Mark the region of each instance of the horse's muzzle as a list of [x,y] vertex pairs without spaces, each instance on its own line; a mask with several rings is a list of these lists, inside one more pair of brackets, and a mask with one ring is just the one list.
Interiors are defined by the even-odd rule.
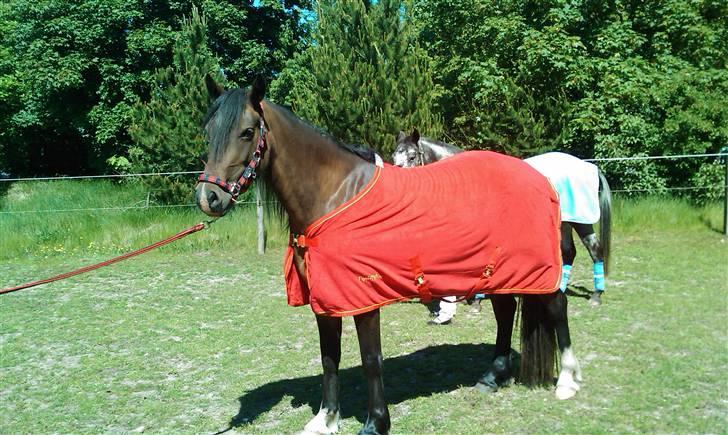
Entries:
[[198,183],[195,189],[196,202],[201,211],[210,216],[215,217],[219,217],[225,214],[232,204],[231,195],[225,192],[216,185],[208,183]]

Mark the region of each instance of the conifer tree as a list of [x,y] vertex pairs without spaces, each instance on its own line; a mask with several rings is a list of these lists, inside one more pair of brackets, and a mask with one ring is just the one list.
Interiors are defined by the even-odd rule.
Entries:
[[408,18],[409,3],[398,0],[382,0],[375,2],[360,0],[321,0],[319,4],[317,25],[313,35],[314,41],[302,55],[287,65],[277,83],[278,89],[286,89],[286,94],[278,99],[291,105],[298,115],[325,129],[340,140],[365,144],[387,155],[393,150],[395,133],[416,127],[426,135],[440,137],[442,127],[436,104],[439,88],[432,83],[430,62],[425,51],[416,43],[416,30]]
[[[207,44],[205,17],[200,15],[197,9],[193,7],[191,19],[185,18],[182,30],[174,44],[172,65],[155,71],[154,85],[149,101],[137,101],[134,108],[129,132],[134,142],[129,151],[130,162],[121,157],[109,162],[119,169],[127,169],[136,172],[170,172],[200,170],[201,164],[198,158],[206,148],[200,124],[209,105],[208,96],[204,83],[204,75],[210,72],[220,83],[222,79],[217,60],[209,50]],[[189,177],[148,177],[143,180],[149,184],[155,197],[165,202],[191,199],[192,191]]]

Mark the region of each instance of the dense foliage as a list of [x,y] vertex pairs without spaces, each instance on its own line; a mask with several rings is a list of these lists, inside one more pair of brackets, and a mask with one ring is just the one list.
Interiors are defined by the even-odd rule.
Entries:
[[[722,0],[645,2],[625,0],[558,0],[542,1],[520,0],[418,0],[415,19],[420,26],[422,42],[437,62],[437,82],[446,88],[441,102],[446,123],[451,126],[450,139],[469,148],[492,147],[522,156],[550,149],[561,149],[583,157],[604,157],[710,153],[716,153],[728,140],[728,75],[725,70],[728,47],[728,6]],[[719,187],[722,175],[712,160],[626,162],[603,164],[617,188],[646,189],[703,184]]]
[[[557,148],[585,158],[714,153],[728,142],[728,72],[728,4],[723,0],[668,0],[653,2],[630,0],[319,0],[314,8],[311,0],[169,0],[152,2],[140,0],[6,0],[0,3],[0,171],[21,175],[79,174],[126,170],[186,169],[199,124],[200,98],[194,75],[203,70],[222,70],[229,83],[245,86],[257,72],[272,79],[270,98],[293,107],[297,114],[345,141],[363,143],[387,153],[397,131],[417,127],[427,135],[439,137],[467,148],[492,148],[522,157]],[[683,186],[698,186],[696,199],[714,199],[721,195],[724,171],[715,159],[683,159],[601,163],[615,189],[660,191]],[[196,5],[206,18],[206,47],[193,48],[181,25]],[[170,109],[180,107],[196,108],[173,118]]]
[[[209,104],[209,97],[204,82],[205,75],[209,74],[221,82],[219,63],[208,48],[206,31],[207,25],[205,17],[201,17],[197,9],[193,7],[191,19],[184,19],[182,30],[174,44],[172,65],[157,70],[154,75],[153,87],[148,101],[137,100],[131,113],[129,132],[134,144],[129,148],[128,159],[122,155],[112,157],[109,161],[118,172],[147,173],[193,171],[200,168],[199,157],[206,148],[200,124]],[[143,178],[156,198],[168,201],[187,197],[191,199],[189,177],[149,177]]]
[[280,70],[282,62],[298,50],[306,29],[300,16],[302,7],[308,9],[308,0],[266,1],[204,0],[169,0],[163,1],[121,0],[5,0],[0,5],[0,154],[0,168],[13,173],[26,175],[94,173],[108,171],[107,159],[113,155],[125,155],[132,141],[128,133],[133,106],[138,99],[146,100],[155,82],[155,70],[173,65],[172,50],[181,28],[183,17],[190,15],[194,4],[207,16],[209,49],[222,60],[227,77],[233,82],[244,83],[257,72],[274,72]]
[[274,96],[292,106],[295,112],[344,141],[362,143],[388,155],[393,150],[395,133],[399,130],[416,126],[429,134],[440,135],[441,123],[436,105],[439,88],[432,82],[433,72],[427,54],[418,44],[414,27],[408,18],[409,4],[400,0],[382,0],[375,2],[356,0],[320,0],[317,12],[318,18],[311,45],[299,56],[287,64],[274,89]]

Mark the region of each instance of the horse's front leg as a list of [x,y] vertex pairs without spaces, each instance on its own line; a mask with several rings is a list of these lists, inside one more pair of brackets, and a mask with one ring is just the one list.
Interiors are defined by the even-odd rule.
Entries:
[[511,342],[514,320],[517,304],[513,295],[492,295],[491,300],[494,314],[497,324],[497,332],[496,343],[493,361],[488,369],[482,377],[477,382],[476,387],[479,391],[486,392],[496,392],[499,388],[511,384],[513,379],[511,363]]
[[333,317],[317,316],[317,320],[320,342],[321,358],[323,369],[322,401],[320,410],[316,416],[306,424],[303,434],[330,434],[338,432],[340,416],[339,393],[339,376],[338,372],[341,355],[341,343],[342,319]]
[[565,400],[574,396],[580,388],[577,382],[581,382],[582,378],[580,366],[571,345],[570,333],[568,324],[567,307],[567,296],[563,293],[558,291],[552,294],[542,296],[543,300],[546,305],[548,314],[555,327],[557,340],[561,356],[560,361],[561,365],[555,393],[558,399]]
[[380,325],[380,309],[354,316],[359,341],[362,364],[368,384],[368,416],[365,424],[359,434],[383,434],[388,433],[390,426],[390,418],[384,395],[384,391],[382,375],[383,359],[381,348]]

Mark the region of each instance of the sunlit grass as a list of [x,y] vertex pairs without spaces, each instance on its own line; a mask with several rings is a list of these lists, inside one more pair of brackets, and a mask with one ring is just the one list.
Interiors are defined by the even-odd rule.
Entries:
[[614,225],[617,230],[627,233],[639,232],[647,230],[671,229],[678,230],[688,230],[708,228],[717,231],[723,231],[723,204],[716,203],[704,206],[695,206],[685,199],[665,197],[648,197],[633,199],[615,196],[613,203],[613,213]]
[[[0,433],[213,433],[234,424],[233,433],[293,433],[301,429],[319,407],[321,366],[315,321],[309,307],[287,308],[281,268],[286,230],[271,222],[268,253],[260,257],[256,252],[254,210],[241,208],[204,231],[144,256],[66,280],[0,297]],[[585,375],[581,391],[572,401],[556,402],[550,389],[529,390],[519,384],[487,396],[470,387],[483,372],[495,340],[495,324],[488,304],[478,316],[461,306],[452,326],[428,328],[426,310],[417,303],[392,305],[382,310],[384,380],[394,433],[721,433],[728,423],[728,352],[728,242],[717,230],[722,228],[722,205],[696,209],[684,201],[667,199],[615,200],[613,260],[603,306],[594,310],[585,302],[591,288],[591,264],[581,245],[570,287],[569,312],[572,339]],[[159,240],[205,218],[192,208],[58,214],[0,214],[0,288],[66,271]],[[66,182],[15,184],[2,199],[2,211],[127,205],[146,200],[145,190],[132,184]],[[342,351],[342,433],[356,433],[366,416],[366,392],[352,319],[344,319]]]
[[[161,206],[149,200],[143,185],[136,183],[122,183],[103,181],[55,181],[14,183],[0,199],[0,260],[23,256],[42,257],[57,255],[100,253],[115,254],[136,249],[167,237],[208,218],[192,204],[182,204],[178,207]],[[235,249],[256,250],[257,244],[255,208],[245,203],[214,224],[215,231],[206,231],[176,243],[168,249],[179,252],[203,249]],[[267,219],[268,244],[272,247],[279,246],[287,240],[283,226],[276,220]]]

